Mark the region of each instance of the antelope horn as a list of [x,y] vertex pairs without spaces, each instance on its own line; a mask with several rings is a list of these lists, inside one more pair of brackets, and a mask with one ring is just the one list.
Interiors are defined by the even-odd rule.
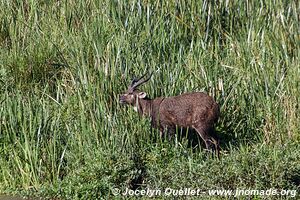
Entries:
[[150,75],[148,78],[144,79],[143,79],[146,75],[148,73],[146,73],[138,79],[134,78],[134,80],[132,82],[130,87],[133,89],[137,88],[138,86],[150,80],[151,77],[153,73],[152,71]]

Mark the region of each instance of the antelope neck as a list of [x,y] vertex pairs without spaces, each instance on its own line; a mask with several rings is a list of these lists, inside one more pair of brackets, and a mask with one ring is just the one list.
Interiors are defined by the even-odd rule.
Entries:
[[135,108],[138,113],[144,116],[151,116],[152,108],[152,101],[154,100],[150,99],[139,99],[137,96],[136,101]]

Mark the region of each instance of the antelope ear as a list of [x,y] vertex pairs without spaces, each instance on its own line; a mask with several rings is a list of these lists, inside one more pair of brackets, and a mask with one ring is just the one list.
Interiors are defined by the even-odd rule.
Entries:
[[138,95],[139,98],[143,99],[148,95],[144,92],[140,92]]

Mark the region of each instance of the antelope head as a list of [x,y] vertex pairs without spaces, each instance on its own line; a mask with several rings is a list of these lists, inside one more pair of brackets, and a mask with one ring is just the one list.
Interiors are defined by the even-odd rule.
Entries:
[[144,77],[145,77],[147,73],[138,79],[134,78],[131,83],[126,92],[126,93],[120,95],[120,99],[119,99],[121,104],[126,104],[134,106],[136,109],[136,105],[138,104],[139,99],[145,99],[147,96],[148,95],[144,92],[142,92],[137,89],[138,87],[139,86],[146,82],[151,78],[152,74],[152,72],[149,77],[145,79]]

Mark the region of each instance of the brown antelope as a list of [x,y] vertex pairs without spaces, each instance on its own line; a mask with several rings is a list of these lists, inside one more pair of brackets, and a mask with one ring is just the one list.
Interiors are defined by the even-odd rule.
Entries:
[[195,129],[200,136],[204,141],[207,149],[217,151],[217,155],[219,155],[219,142],[214,133],[214,125],[217,121],[220,113],[218,104],[214,100],[213,98],[202,92],[197,92],[185,93],[177,96],[169,97],[160,97],[153,99],[148,98],[146,93],[138,90],[137,87],[146,82],[151,78],[152,73],[148,78],[144,79],[144,78],[147,73],[140,78],[133,80],[125,94],[120,95],[120,104],[127,104],[133,106],[134,110],[143,116],[147,116],[151,118],[151,123],[152,127],[160,129],[161,138],[165,131],[171,131],[177,128],[175,127],[191,128]]

